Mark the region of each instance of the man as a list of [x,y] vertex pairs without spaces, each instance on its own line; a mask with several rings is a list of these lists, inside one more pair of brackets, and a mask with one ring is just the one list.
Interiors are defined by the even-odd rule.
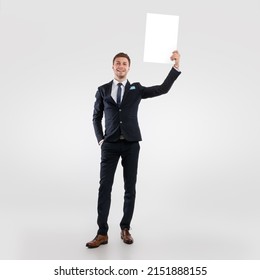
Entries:
[[[111,202],[111,192],[116,169],[120,156],[123,168],[124,188],[124,197],[123,216],[120,223],[121,233],[121,237],[124,243],[129,244],[133,244],[133,239],[129,231],[134,209],[136,191],[135,187],[136,183],[137,172],[139,151],[139,141],[142,140],[137,118],[137,113],[139,104],[142,99],[154,97],[167,93],[176,79],[180,75],[179,66],[180,56],[178,51],[174,51],[170,58],[174,64],[168,75],[162,84],[158,86],[145,87],[138,83],[131,84],[127,79],[127,75],[130,69],[130,59],[128,55],[124,53],[119,53],[114,57],[113,62],[114,80],[99,87],[96,94],[93,117],[93,123],[97,140],[101,148],[101,159],[100,184],[98,198],[98,214],[97,223],[99,228],[96,237],[85,245],[89,248],[95,248],[108,243],[108,225],[107,221]],[[102,119],[105,113],[105,132],[103,132]]]

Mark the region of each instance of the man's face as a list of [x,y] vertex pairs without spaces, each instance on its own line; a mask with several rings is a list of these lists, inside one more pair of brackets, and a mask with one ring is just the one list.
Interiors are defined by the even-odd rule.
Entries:
[[115,78],[115,79],[120,81],[125,80],[130,69],[129,63],[127,58],[123,57],[117,57],[114,62],[112,68],[114,72]]

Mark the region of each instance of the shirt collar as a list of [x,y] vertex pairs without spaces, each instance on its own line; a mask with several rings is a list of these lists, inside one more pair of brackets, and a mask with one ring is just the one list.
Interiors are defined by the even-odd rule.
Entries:
[[[125,87],[127,82],[127,78],[126,80],[122,81],[121,84]],[[120,82],[115,79],[113,79],[113,83],[116,85]]]

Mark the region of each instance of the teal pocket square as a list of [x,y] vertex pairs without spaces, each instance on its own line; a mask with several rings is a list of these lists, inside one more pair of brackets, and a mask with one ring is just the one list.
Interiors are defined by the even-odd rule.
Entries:
[[137,88],[135,86],[131,86],[130,89],[131,90],[133,90]]

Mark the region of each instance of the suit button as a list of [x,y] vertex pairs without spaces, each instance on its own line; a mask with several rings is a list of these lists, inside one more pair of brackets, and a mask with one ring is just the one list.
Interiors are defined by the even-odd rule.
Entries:
[[123,109],[119,109],[119,112],[123,111],[121,110]]
[[120,121],[120,125],[121,124],[124,122]]

